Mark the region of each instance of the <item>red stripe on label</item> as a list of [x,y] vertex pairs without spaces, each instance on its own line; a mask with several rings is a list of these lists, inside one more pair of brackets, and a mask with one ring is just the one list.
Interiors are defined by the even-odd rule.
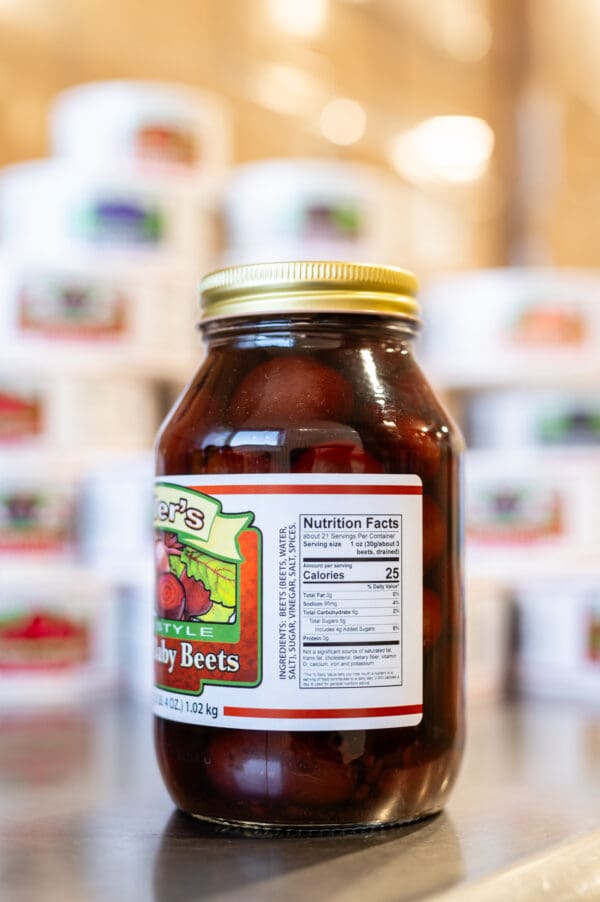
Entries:
[[397,495],[422,495],[422,486],[404,485],[400,486],[386,485],[375,486],[363,485],[246,485],[234,486],[230,485],[224,486],[206,485],[202,486],[190,486],[192,490],[218,495],[239,494],[342,494]]
[[423,708],[421,704],[389,707],[345,709],[270,709],[233,707],[225,706],[223,712],[225,716],[238,717],[273,718],[286,719],[315,719],[338,718],[380,717],[406,715],[422,713]]

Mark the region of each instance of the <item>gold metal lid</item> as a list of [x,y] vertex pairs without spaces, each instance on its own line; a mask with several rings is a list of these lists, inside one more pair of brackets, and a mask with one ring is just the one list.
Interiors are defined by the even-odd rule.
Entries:
[[306,313],[329,312],[375,314],[408,318],[415,320],[419,318],[419,305],[416,299],[418,284],[416,277],[411,273],[396,267],[344,262],[316,261],[293,261],[242,265],[216,271],[205,276],[200,285],[203,322],[219,318],[286,313]]

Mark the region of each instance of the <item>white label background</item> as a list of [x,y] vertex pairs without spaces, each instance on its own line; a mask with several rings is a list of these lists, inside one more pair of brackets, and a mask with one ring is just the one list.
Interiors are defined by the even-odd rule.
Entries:
[[[251,511],[256,515],[252,525],[261,530],[263,539],[262,630],[262,682],[255,688],[208,685],[199,697],[155,688],[155,713],[160,717],[190,723],[241,729],[270,730],[342,730],[386,728],[415,725],[422,719],[422,507],[421,480],[415,475],[330,475],[263,474],[238,476],[164,476],[157,480],[185,486],[197,486],[212,495],[211,487],[227,486],[229,492],[213,496],[222,502],[224,514]],[[382,684],[334,688],[301,688],[301,635],[313,627],[302,614],[302,591],[311,587],[302,585],[303,570],[322,566],[316,563],[302,569],[301,516],[326,517],[365,521],[366,516],[401,520],[401,529],[396,532],[401,540],[399,587],[401,608],[398,618],[400,647],[386,649],[389,658],[400,653],[401,683],[393,685],[390,676]],[[296,530],[297,570],[295,583],[297,599],[296,634],[297,662],[294,678],[279,679],[279,598],[280,530],[294,525]],[[327,566],[348,575],[373,578],[381,568],[377,583],[385,583],[386,563],[373,562],[357,564],[348,563]],[[342,606],[352,608],[386,589],[373,590],[354,581],[359,592],[354,600],[345,598]],[[336,550],[312,548],[303,555],[307,557],[336,557]],[[235,487],[258,486],[257,492],[233,494]],[[254,712],[247,716],[224,714],[227,708]],[[358,680],[369,683],[369,666]],[[347,539],[340,549],[344,557],[349,557]],[[324,488],[308,494],[301,489],[308,486]],[[278,712],[295,712],[295,717],[279,716]],[[320,712],[318,717],[303,716],[307,711]],[[335,638],[352,639],[343,626],[344,635]],[[333,617],[334,629],[339,626],[339,618]],[[179,711],[174,705],[176,699],[182,700]],[[415,494],[402,494],[407,486]],[[310,649],[313,660],[320,652]],[[296,492],[284,489],[296,486]]]

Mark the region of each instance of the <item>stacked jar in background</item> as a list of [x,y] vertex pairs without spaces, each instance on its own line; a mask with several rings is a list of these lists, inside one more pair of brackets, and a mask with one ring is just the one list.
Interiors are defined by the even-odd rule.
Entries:
[[51,112],[53,158],[11,166],[0,177],[0,708],[65,702],[120,688],[134,691],[151,683],[152,573],[150,523],[153,439],[169,398],[195,368],[200,350],[195,331],[196,284],[200,275],[215,262],[214,214],[229,161],[229,122],[219,99],[184,87],[156,84],[118,82],[93,84],[69,90],[55,100]]
[[[501,690],[508,679],[520,693],[567,699],[598,699],[600,692],[600,561],[597,550],[600,538],[600,274],[586,271],[519,268],[480,272],[438,281],[424,299],[425,338],[423,354],[438,383],[453,393],[470,449],[466,462],[467,590],[467,641],[475,672],[485,677],[481,684]],[[490,656],[488,640],[494,634],[504,643],[506,654]]]
[[383,263],[397,261],[409,253],[409,217],[400,213],[407,205],[408,190],[398,178],[367,165],[332,160],[307,158],[263,160],[237,167],[229,181],[224,200],[224,218],[226,245],[222,260],[223,265],[292,260],[343,260]]
[[[330,259],[390,263],[426,274],[468,262],[473,240],[454,202],[445,203],[374,167],[331,158],[262,160],[231,169],[230,122],[219,99],[187,87],[138,82],[108,82],[75,87],[58,96],[51,109],[52,158],[11,166],[0,174],[0,707],[86,697],[90,691],[122,690],[149,698],[152,679],[152,578],[150,520],[153,440],[162,417],[197,367],[200,346],[196,331],[198,279],[204,272],[222,265],[292,259]],[[552,685],[543,675],[557,658],[560,688],[597,692],[599,585],[592,550],[598,534],[599,414],[599,277],[592,273],[506,271],[440,279],[424,297],[425,337],[418,348],[437,387],[445,390],[473,448],[468,458],[468,693],[487,698],[501,693],[511,667],[523,688]],[[558,651],[540,627],[565,635],[557,614],[570,617],[570,651]],[[521,651],[511,658],[511,602],[520,611]]]

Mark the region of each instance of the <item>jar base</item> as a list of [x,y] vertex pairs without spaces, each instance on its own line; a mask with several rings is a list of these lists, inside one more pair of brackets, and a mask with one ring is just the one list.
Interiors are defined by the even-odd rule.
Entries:
[[228,832],[242,835],[247,834],[254,836],[265,835],[271,836],[284,835],[294,836],[319,835],[333,835],[375,832],[409,825],[435,816],[440,813],[443,809],[439,807],[410,818],[389,822],[379,822],[359,824],[329,824],[317,823],[295,824],[282,823],[276,824],[229,819],[213,817],[189,812],[183,812],[196,820],[210,826],[218,832]]

